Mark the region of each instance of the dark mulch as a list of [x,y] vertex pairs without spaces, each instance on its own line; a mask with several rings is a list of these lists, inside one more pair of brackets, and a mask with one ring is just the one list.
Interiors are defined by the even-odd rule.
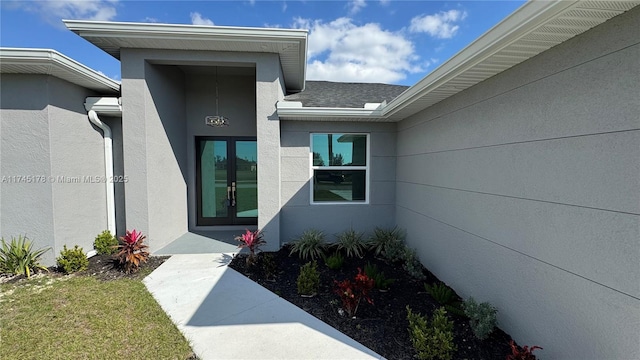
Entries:
[[[388,264],[368,253],[363,259],[347,259],[344,266],[339,270],[330,270],[321,259],[317,262],[321,280],[320,292],[312,298],[301,297],[297,292],[297,277],[304,262],[295,255],[289,257],[289,249],[286,247],[277,252],[259,254],[256,264],[247,267],[245,254],[234,258],[230,265],[234,269],[309,313],[388,359],[413,359],[417,357],[409,338],[406,305],[410,307],[414,313],[420,313],[430,318],[434,310],[441,306],[425,292],[423,283],[440,282],[435,276],[425,269],[426,281],[417,281],[410,278],[399,264]],[[367,262],[377,265],[387,277],[396,279],[388,292],[372,291],[373,306],[362,300],[355,319],[340,315],[338,310],[342,306],[338,296],[334,294],[334,280],[352,279]],[[498,328],[487,339],[481,340],[476,339],[465,317],[449,313],[449,317],[454,321],[454,340],[458,349],[453,359],[505,359],[506,355],[511,353],[509,345],[511,337]],[[271,254],[277,267],[275,279],[268,279],[263,268],[265,254]]]
[[[114,261],[112,256],[106,255],[95,255],[89,259],[89,264],[87,270],[75,273],[76,276],[92,276],[103,281],[108,281],[126,278],[140,280],[149,274],[167,260],[169,256],[150,256],[147,262],[142,264],[138,272],[128,274],[122,271],[118,266],[117,262]],[[16,283],[26,278],[26,275],[18,275],[14,276],[0,275],[0,283]],[[51,277],[65,276],[66,274],[55,266],[49,268],[49,272],[39,271],[40,274],[46,274]]]
[[105,281],[127,278],[132,279],[141,279],[149,274],[167,260],[170,256],[150,256],[147,262],[141,264],[138,272],[128,274],[120,269],[117,262],[113,260],[113,257],[108,255],[97,255],[89,258],[89,265],[87,270],[77,274],[92,276],[98,279]]

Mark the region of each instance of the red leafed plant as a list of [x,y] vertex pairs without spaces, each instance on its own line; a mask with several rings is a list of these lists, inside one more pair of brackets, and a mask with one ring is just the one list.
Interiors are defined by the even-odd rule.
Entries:
[[362,272],[361,268],[358,268],[358,272],[353,281],[347,279],[341,282],[335,281],[336,287],[334,291],[341,299],[344,309],[350,317],[354,317],[357,311],[361,299],[364,298],[368,303],[373,304],[373,300],[369,297],[369,293],[374,287],[375,283],[373,279],[372,279]]
[[252,264],[255,260],[255,251],[261,246],[266,243],[263,239],[263,234],[259,229],[253,232],[247,229],[245,233],[240,236],[236,237],[235,239],[240,242],[239,248],[249,248],[250,253],[247,259],[247,264]]
[[529,348],[528,346],[524,346],[521,352],[517,346],[512,339],[510,343],[512,354],[507,355],[506,360],[536,360],[536,356],[532,352],[537,349],[544,349],[538,346],[533,346]]
[[120,237],[120,244],[116,246],[118,252],[115,256],[125,272],[129,273],[138,271],[140,264],[147,261],[149,256],[148,247],[143,242],[146,237],[140,232],[135,230],[127,231],[125,236]]

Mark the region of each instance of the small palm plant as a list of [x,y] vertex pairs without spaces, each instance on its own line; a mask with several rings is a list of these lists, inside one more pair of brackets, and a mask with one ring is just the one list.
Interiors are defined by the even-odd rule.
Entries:
[[324,233],[315,229],[310,229],[305,231],[304,231],[302,235],[292,243],[290,255],[297,253],[302,260],[310,259],[313,260],[324,257],[327,246],[325,239]]
[[134,230],[130,231],[126,231],[126,235],[120,238],[120,244],[116,246],[118,253],[116,254],[116,258],[126,273],[129,273],[138,271],[140,264],[146,262],[149,256],[148,246],[142,242],[146,237],[140,232]]
[[364,268],[365,274],[370,278],[374,280],[375,288],[382,292],[388,291],[391,284],[395,282],[395,279],[387,278],[383,272],[374,264],[372,265],[369,261]]
[[35,270],[43,270],[48,271],[48,269],[39,263],[40,259],[44,253],[51,248],[43,248],[34,251],[32,248],[33,244],[28,240],[26,236],[19,235],[17,239],[12,236],[10,244],[3,239],[5,238],[0,238],[1,245],[0,254],[0,271],[17,275],[23,274],[30,278],[31,273]]
[[405,231],[397,227],[390,229],[376,227],[372,236],[369,242],[369,246],[376,256],[381,256],[388,261],[394,262],[402,260],[405,247],[404,242],[406,235]]
[[367,246],[364,240],[364,233],[359,233],[352,229],[349,229],[337,235],[337,241],[335,245],[338,251],[344,251],[347,257],[356,257],[361,258],[366,250]]
[[250,253],[246,261],[248,266],[255,263],[255,251],[261,246],[266,243],[263,239],[263,234],[259,229],[253,232],[247,229],[245,233],[240,236],[234,238],[241,243],[237,246],[240,248],[249,248]]

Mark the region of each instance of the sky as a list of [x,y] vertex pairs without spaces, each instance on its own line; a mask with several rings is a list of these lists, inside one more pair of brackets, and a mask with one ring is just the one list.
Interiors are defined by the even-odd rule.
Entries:
[[517,9],[525,2],[518,0],[486,1],[410,1],[376,0],[323,1],[302,0],[176,1],[80,0],[22,1],[0,0],[0,47],[24,47],[53,49],[115,80],[120,80],[120,64],[117,60],[65,28],[61,20],[66,19],[253,27],[268,27],[308,29],[307,79],[347,82],[369,82],[408,85],[413,85]]

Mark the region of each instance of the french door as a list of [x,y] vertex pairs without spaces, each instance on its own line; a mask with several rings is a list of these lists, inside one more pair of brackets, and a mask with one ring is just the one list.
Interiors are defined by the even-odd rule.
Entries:
[[196,137],[197,205],[197,225],[257,225],[258,204],[257,199],[257,146],[255,138],[243,137]]

